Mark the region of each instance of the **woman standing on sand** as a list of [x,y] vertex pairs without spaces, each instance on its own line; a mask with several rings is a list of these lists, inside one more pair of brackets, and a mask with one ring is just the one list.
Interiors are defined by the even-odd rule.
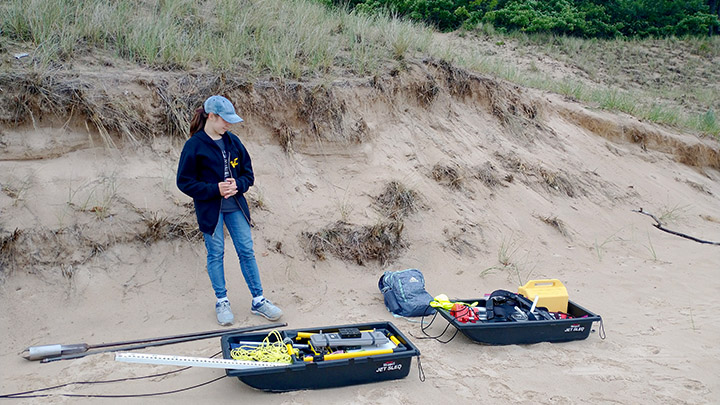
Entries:
[[228,131],[231,125],[244,121],[236,113],[232,103],[224,97],[217,95],[208,98],[202,107],[196,110],[190,126],[190,137],[183,147],[177,172],[177,186],[184,193],[193,198],[199,228],[203,234],[207,252],[207,269],[217,300],[215,307],[218,322],[224,326],[232,324],[234,320],[227,294],[224,272],[224,237],[223,222],[227,228],[238,256],[243,275],[252,295],[251,312],[271,320],[278,320],[282,315],[282,311],[263,296],[263,291],[253,248],[248,204],[243,195],[255,181],[249,154],[237,136]]

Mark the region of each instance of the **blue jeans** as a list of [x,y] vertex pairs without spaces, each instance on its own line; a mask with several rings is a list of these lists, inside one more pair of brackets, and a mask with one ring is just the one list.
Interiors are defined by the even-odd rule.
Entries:
[[258,269],[254,253],[250,226],[242,211],[221,212],[213,234],[203,233],[205,243],[207,251],[207,271],[217,299],[227,297],[227,292],[224,271],[224,239],[223,222],[227,228],[238,256],[242,273],[253,297],[261,296],[263,292]]

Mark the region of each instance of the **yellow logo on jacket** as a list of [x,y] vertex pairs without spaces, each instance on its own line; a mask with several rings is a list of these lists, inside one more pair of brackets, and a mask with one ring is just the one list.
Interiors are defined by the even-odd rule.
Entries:
[[238,158],[236,158],[232,160],[231,159],[230,163],[234,169],[238,164]]

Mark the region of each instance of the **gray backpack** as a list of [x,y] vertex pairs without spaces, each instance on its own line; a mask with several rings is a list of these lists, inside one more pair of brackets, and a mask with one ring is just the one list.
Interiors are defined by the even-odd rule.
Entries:
[[396,315],[408,317],[420,316],[433,314],[436,310],[428,305],[434,299],[425,289],[425,282],[422,273],[417,269],[408,269],[397,271],[386,271],[380,278],[378,286],[383,295],[385,305],[390,312]]

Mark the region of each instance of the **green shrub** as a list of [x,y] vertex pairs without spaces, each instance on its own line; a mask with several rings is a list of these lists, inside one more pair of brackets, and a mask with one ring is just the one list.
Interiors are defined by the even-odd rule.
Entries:
[[471,29],[481,23],[490,23],[503,32],[520,31],[528,33],[542,32],[590,38],[639,37],[665,37],[675,35],[708,35],[719,31],[720,23],[715,11],[710,10],[705,0],[678,1],[674,0],[319,0],[324,4],[344,7],[364,13],[385,13],[427,23],[442,31],[450,31],[462,27]]

